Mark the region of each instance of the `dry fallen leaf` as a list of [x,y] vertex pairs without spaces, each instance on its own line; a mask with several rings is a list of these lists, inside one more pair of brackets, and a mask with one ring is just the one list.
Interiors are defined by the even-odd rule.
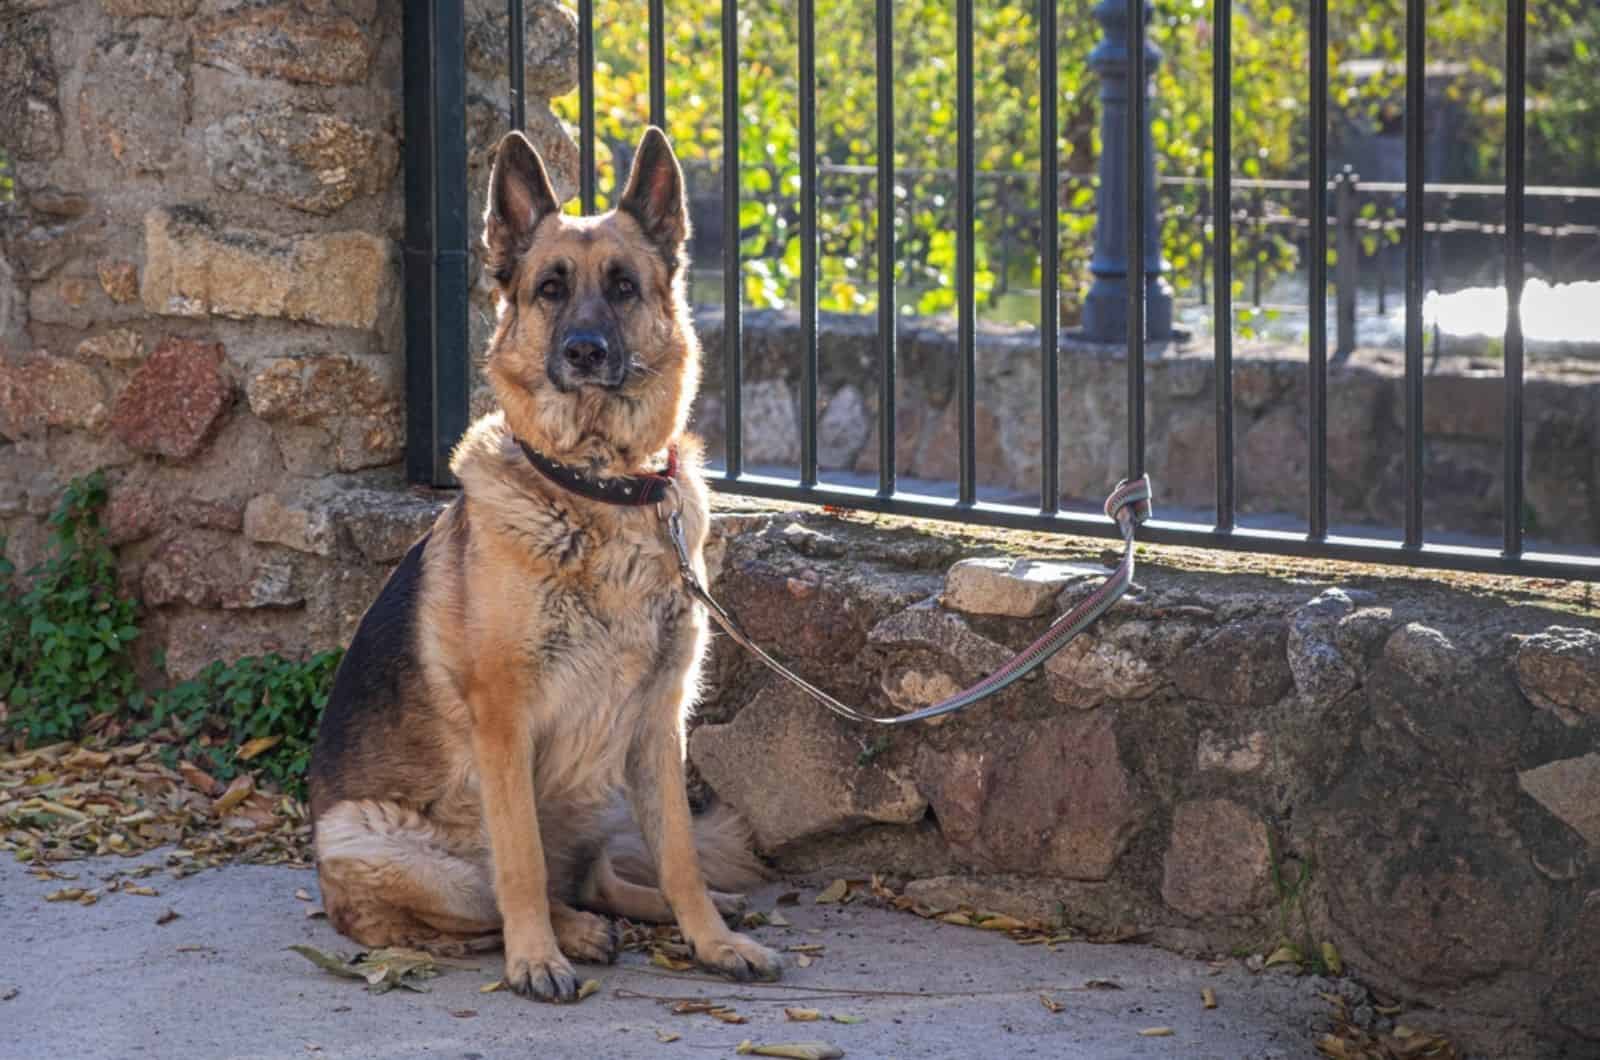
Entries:
[[85,890],[80,887],[66,887],[50,893],[45,896],[45,901],[50,902],[78,901],[86,894]]
[[799,954],[795,960],[799,968],[809,968],[813,962],[813,958],[809,955],[805,954]]
[[651,963],[668,970],[677,971],[684,971],[693,970],[693,962],[672,957],[660,950],[655,950],[651,956]]
[[0,1001],[8,1001],[13,999],[19,995],[20,991],[18,987],[9,987],[0,990]]
[[1290,945],[1282,945],[1266,957],[1263,967],[1271,967],[1281,964],[1293,964],[1298,965],[1302,959],[1300,952],[1297,947]]
[[427,992],[421,981],[440,974],[440,962],[431,954],[403,947],[383,947],[364,952],[349,960],[323,952],[306,944],[287,947],[328,972],[342,977],[364,979],[372,993],[383,993],[396,987],[422,992]]
[[1331,975],[1338,976],[1343,973],[1343,967],[1342,958],[1336,946],[1330,941],[1324,941],[1321,945],[1321,951],[1324,964]]
[[786,952],[817,955],[822,954],[826,948],[825,944],[819,943],[801,943],[788,945],[784,948]]
[[1161,1026],[1143,1029],[1138,1032],[1140,1036],[1149,1037],[1165,1037],[1172,1036],[1174,1032],[1170,1027]]
[[792,906],[798,904],[800,896],[799,892],[791,891],[779,895],[775,900],[775,904],[781,906],[787,905]]
[[842,878],[835,880],[815,897],[815,904],[836,904],[845,900],[849,892],[849,882]]
[[313,901],[312,895],[305,888],[297,888],[294,893],[294,897],[299,900],[305,902],[309,902]]
[[659,1030],[655,1031],[658,1042],[664,1044],[670,1043],[679,1040],[681,1036],[675,1033]]
[[156,918],[155,923],[159,926],[163,926],[180,918],[181,914],[169,907]]
[[739,1055],[753,1055],[786,1058],[790,1060],[837,1060],[845,1055],[842,1049],[825,1042],[817,1041],[759,1045],[749,1040],[740,1042],[736,1050]]
[[1123,990],[1121,984],[1113,980],[1105,979],[1088,979],[1084,985],[1084,989],[1095,990]]
[[138,885],[134,885],[124,882],[120,889],[122,893],[150,897],[158,896],[159,892],[154,888],[148,886]]
[[450,1016],[457,1018],[469,1018],[476,1017],[478,1014],[476,1010],[469,1009],[451,1010]]
[[1209,987],[1203,989],[1201,993],[1203,1008],[1208,1009],[1214,1009],[1218,1006],[1214,991]]
[[1063,1011],[1065,1006],[1044,993],[1040,993],[1039,998],[1043,1006],[1051,1013],[1059,1013]]
[[833,1014],[828,1017],[832,1022],[842,1024],[856,1024],[865,1022],[866,1018],[861,1016],[846,1014]]
[[583,981],[578,990],[576,997],[576,1001],[581,1001],[600,991],[601,985],[599,981],[591,978]]
[[253,778],[248,774],[241,774],[232,781],[222,795],[217,798],[213,805],[213,811],[218,818],[225,817],[244,802],[254,791]]
[[792,926],[791,922],[775,909],[773,912],[767,915],[767,923],[772,926],[779,927],[788,927]]
[[242,761],[248,761],[276,746],[282,739],[281,735],[273,735],[252,739],[241,745],[236,753],[236,757]]
[[708,1013],[718,1007],[716,1003],[707,1001],[692,1001],[687,1000],[674,1003],[669,1010],[674,1014],[680,1015],[704,1013]]
[[325,919],[327,916],[325,909],[319,906],[311,906],[304,909],[304,915],[306,919]]
[[718,1007],[709,1010],[707,1014],[722,1022],[730,1024],[743,1024],[747,1022],[747,1018],[731,1009]]
[[1028,925],[1024,922],[1015,918],[1001,914],[979,914],[982,918],[977,925],[985,930],[1000,931],[1009,931],[1026,929]]
[[479,992],[485,994],[491,993],[501,990],[505,985],[504,980],[496,980],[479,987]]
[[785,1008],[784,1012],[787,1019],[791,1021],[802,1022],[818,1021],[822,1016],[818,1009],[796,1008]]

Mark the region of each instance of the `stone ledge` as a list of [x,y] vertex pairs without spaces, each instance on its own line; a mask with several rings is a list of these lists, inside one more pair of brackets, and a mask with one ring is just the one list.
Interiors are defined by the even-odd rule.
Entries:
[[[1600,905],[1599,722],[1590,692],[1600,678],[1600,617],[1579,584],[1156,548],[1142,549],[1138,587],[1045,673],[937,725],[885,732],[842,724],[776,687],[737,647],[717,639],[705,718],[690,740],[690,760],[712,791],[754,820],[782,822],[781,839],[758,827],[764,850],[785,870],[897,872],[919,900],[1064,919],[1094,933],[1137,931],[1165,944],[1205,952],[1275,947],[1281,922],[1272,861],[1290,881],[1306,868],[1305,907],[1315,939],[1333,941],[1353,973],[1388,993],[1462,1014],[1465,1040],[1493,1047],[1497,1033],[1530,1033],[1583,1051],[1600,1039],[1589,1005],[1600,992],[1591,909]],[[760,640],[797,662],[808,678],[855,705],[887,716],[962,686],[1035,637],[1052,617],[982,613],[1032,611],[1037,590],[1019,559],[1065,564],[1100,559],[1104,542],[864,516],[840,516],[718,496],[715,592],[738,611],[761,615]],[[910,780],[929,810],[902,824],[861,809],[863,771]],[[970,606],[967,569],[989,578],[1016,569],[1023,585],[989,587],[996,605]],[[841,637],[839,615],[873,613],[865,638]],[[955,586],[898,595],[909,577],[921,588],[953,565]],[[755,781],[804,762],[801,787]],[[827,608],[795,607],[794,586],[831,602]],[[1074,582],[1049,606],[1059,614],[1080,591]]]

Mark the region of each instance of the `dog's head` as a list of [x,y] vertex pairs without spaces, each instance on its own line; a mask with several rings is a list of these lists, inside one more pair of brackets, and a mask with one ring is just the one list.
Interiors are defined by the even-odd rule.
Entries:
[[488,355],[487,373],[512,430],[526,442],[556,458],[608,475],[636,469],[682,431],[698,380],[698,350],[683,293],[684,247],[689,231],[682,173],[665,135],[652,126],[642,137],[626,186],[611,212],[588,218],[563,215],[541,159],[521,132],[508,133],[498,146],[490,180],[484,238],[487,265],[499,294],[499,317]]

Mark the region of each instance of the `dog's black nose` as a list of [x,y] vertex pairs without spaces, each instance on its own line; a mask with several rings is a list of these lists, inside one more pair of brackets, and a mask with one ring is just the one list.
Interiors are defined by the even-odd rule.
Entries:
[[609,353],[608,344],[604,336],[597,332],[584,331],[572,333],[567,337],[563,348],[566,359],[573,367],[584,373],[595,373],[606,363]]

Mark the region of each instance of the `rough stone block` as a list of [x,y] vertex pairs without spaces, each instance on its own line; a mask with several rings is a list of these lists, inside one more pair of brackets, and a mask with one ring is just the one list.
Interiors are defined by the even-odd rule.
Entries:
[[331,508],[316,498],[286,500],[272,494],[263,494],[251,500],[244,509],[243,530],[246,537],[253,542],[279,544],[302,552],[323,556],[332,556],[337,542],[336,526]]
[[222,344],[170,338],[161,343],[141,365],[116,399],[110,424],[118,437],[132,449],[179,460],[191,458],[204,446],[232,402],[232,385],[223,372],[224,357]]
[[1101,566],[997,557],[961,560],[950,569],[941,603],[946,607],[972,614],[1027,617],[1043,615],[1052,609],[1061,590],[1072,581],[1109,573]]
[[191,317],[215,315],[237,318],[272,317],[360,329],[373,328],[394,280],[390,241],[369,233],[353,231],[293,238],[265,232],[218,228],[204,212],[188,208],[154,209],[145,218],[146,263],[142,286],[143,305],[152,313]]
[[1519,786],[1549,811],[1578,833],[1592,846],[1600,849],[1600,753],[1591,753],[1583,756],[1550,762],[1518,774]]
[[1175,684],[1180,692],[1195,699],[1247,706],[1265,706],[1274,703],[1294,686],[1287,656],[1287,629],[1280,620],[1264,620],[1232,624],[1205,636],[1183,654],[1174,670]]
[[115,17],[151,17],[174,18],[186,17],[193,14],[198,4],[198,0],[101,0],[101,4],[107,15]]
[[362,25],[349,17],[306,13],[293,3],[272,3],[238,9],[200,20],[194,27],[192,49],[195,61],[232,71],[296,82],[325,85],[357,84],[366,78],[372,54],[372,42]]
[[106,391],[96,374],[87,366],[69,359],[55,357],[38,351],[10,361],[0,360],[0,435],[13,440],[37,433],[47,427],[96,430],[104,426],[107,418]]
[[1172,680],[1170,662],[1193,642],[1199,631],[1192,625],[1184,622],[1132,620],[1108,626],[1103,622],[1077,637],[1045,662],[1046,678],[1053,698],[1071,706],[1086,710],[1110,701],[1136,699],[1148,696]]
[[106,152],[126,169],[139,173],[161,174],[178,168],[185,154],[184,136],[190,113],[190,64],[186,36],[158,23],[107,35],[97,40],[86,62],[77,109],[85,141]]
[[280,430],[279,443],[291,471],[311,474],[329,468],[350,471],[393,463],[403,455],[404,431],[402,400],[393,372],[395,366],[334,355],[308,355],[268,360],[248,381],[245,391],[252,411],[264,420],[307,430]]
[[1517,681],[1523,692],[1535,705],[1552,711],[1570,724],[1576,724],[1583,715],[1600,715],[1600,634],[1579,628],[1552,626],[1540,633],[1523,639],[1517,652],[1515,662]]
[[59,78],[54,64],[50,26],[42,15],[25,15],[18,17],[9,17],[0,36],[0,142],[19,160],[42,161],[54,158],[61,151],[62,123],[59,108]]
[[917,606],[887,617],[875,625],[868,634],[868,642],[879,647],[929,651],[949,661],[961,674],[974,677],[985,675],[1007,662],[1013,655],[1007,648],[973,631],[961,617],[929,606]]
[[1245,914],[1260,908],[1269,898],[1270,852],[1266,827],[1259,817],[1236,802],[1226,799],[1187,800],[1176,808],[1163,867],[1162,895],[1167,904],[1185,915],[1196,918]]
[[96,270],[103,290],[112,301],[119,304],[127,304],[138,300],[138,277],[137,268],[130,262],[107,259],[97,263]]
[[805,838],[844,831],[872,823],[911,824],[922,818],[928,804],[910,780],[876,764],[860,765],[861,744],[858,736],[796,690],[780,685],[763,691],[728,724],[701,726],[690,737],[690,757],[705,780],[749,821],[761,850],[773,851]]
[[936,814],[944,838],[961,862],[983,871],[1054,875],[1076,880],[1106,880],[1145,813],[1135,782],[1122,764],[1111,715],[1101,712],[1031,721],[988,724],[979,745],[940,751],[924,745],[916,763],[917,782]]
[[330,214],[357,197],[382,191],[393,175],[397,159],[395,140],[384,132],[360,126],[336,114],[313,112],[286,103],[238,111],[207,127],[204,137],[206,160],[213,181],[224,190],[248,192],[308,213]]
[[143,352],[143,336],[132,329],[116,329],[100,335],[92,336],[80,342],[75,351],[79,357],[94,358],[110,362],[128,362],[138,360]]
[[1359,673],[1340,651],[1337,636],[1338,623],[1355,609],[1349,594],[1339,589],[1328,589],[1295,611],[1291,617],[1287,642],[1288,663],[1300,695],[1317,701],[1332,702],[1359,685]]

